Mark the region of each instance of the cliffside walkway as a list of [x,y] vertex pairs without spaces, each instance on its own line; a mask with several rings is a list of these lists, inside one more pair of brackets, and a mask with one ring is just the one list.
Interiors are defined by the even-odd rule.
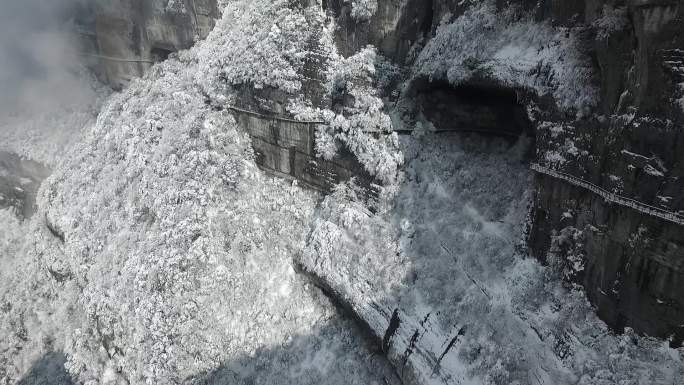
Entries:
[[569,174],[551,169],[541,165],[534,163],[530,167],[535,172],[550,176],[554,178],[563,180],[571,184],[588,190],[602,197],[605,201],[631,208],[644,214],[656,217],[679,225],[684,226],[684,215],[676,213],[660,208],[648,205],[639,201],[610,192],[594,184]]
[[518,133],[509,132],[504,130],[484,129],[472,128],[459,128],[457,129],[437,129],[433,130],[425,129],[421,130],[409,129],[405,129],[393,130],[398,134],[405,135],[409,135],[414,133],[435,134],[462,133],[470,133],[482,135],[488,135],[516,139],[520,138],[520,134]]
[[225,108],[234,112],[246,114],[264,119],[280,121],[305,125],[309,125],[314,124],[314,125],[327,123],[323,121],[311,121],[297,120],[290,118],[274,115],[268,115],[231,105],[226,105]]
[[120,58],[103,55],[95,54],[83,53],[78,55],[80,56],[89,57],[101,59],[107,61],[127,63],[138,63],[155,64],[156,62],[152,60],[139,58]]

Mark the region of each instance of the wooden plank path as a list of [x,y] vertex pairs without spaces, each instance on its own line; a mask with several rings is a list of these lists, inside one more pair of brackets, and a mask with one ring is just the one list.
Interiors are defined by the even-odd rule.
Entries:
[[571,184],[588,190],[602,197],[605,201],[617,204],[622,206],[631,208],[644,214],[656,217],[672,223],[684,226],[684,215],[672,212],[665,209],[656,207],[613,193],[585,180],[566,173],[548,168],[539,164],[533,163],[530,167],[533,171],[559,179],[563,180]]

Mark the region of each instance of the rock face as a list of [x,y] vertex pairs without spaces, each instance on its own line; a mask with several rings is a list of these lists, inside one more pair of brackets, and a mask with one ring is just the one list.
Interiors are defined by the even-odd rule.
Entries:
[[141,76],[153,63],[165,59],[170,53],[190,47],[197,41],[206,37],[213,27],[215,20],[219,15],[215,0],[117,0],[108,2],[87,2],[77,10],[76,25],[82,52],[89,58],[89,62],[102,80],[117,89],[123,87],[133,78]]
[[[551,95],[539,95],[521,85],[500,83],[494,78],[472,82],[459,89],[438,82],[411,89],[423,114],[432,121],[458,121],[465,125],[477,122],[483,130],[502,125],[510,115],[514,134],[531,130],[536,137],[536,163],[581,179],[610,192],[677,215],[684,214],[684,5],[680,0],[496,0],[499,10],[519,6],[538,22],[558,26],[579,36],[580,49],[590,57],[600,95],[597,106],[578,115],[561,109]],[[684,284],[684,226],[609,202],[595,193],[550,176],[538,174],[529,240],[530,251],[539,259],[551,265],[570,281],[582,284],[601,317],[617,331],[629,326],[640,332],[665,338],[673,336],[673,345],[681,344],[684,334],[684,298],[679,295]],[[218,12],[214,0],[145,1],[119,0],[106,6],[100,5],[82,9],[79,25],[85,52],[97,56],[94,65],[109,85],[120,87],[171,52],[188,47],[208,33]],[[423,45],[435,35],[439,23],[453,21],[474,5],[470,2],[453,0],[377,0],[377,11],[366,17],[353,13],[353,1],[325,0],[320,3],[337,24],[335,39],[340,52],[349,56],[370,43],[395,62],[409,69]],[[466,98],[466,91],[485,98]],[[280,168],[286,171],[292,162],[288,159]],[[484,85],[500,87],[492,94]]]
[[[567,153],[567,147],[574,147],[569,156],[555,167],[614,193],[675,214],[684,214],[684,141],[682,137],[684,123],[682,106],[676,100],[682,93],[684,40],[684,7],[679,1],[627,1],[613,9],[601,1],[587,1],[574,18],[596,27],[590,49],[596,60],[598,77],[601,83],[601,103],[594,117],[581,120],[560,122],[540,126],[537,137],[539,162],[549,164],[547,154]],[[579,262],[574,271],[565,271],[569,279],[582,284],[602,319],[617,330],[630,326],[640,332],[665,338],[673,336],[672,344],[679,346],[684,338],[684,300],[679,294],[684,286],[684,226],[643,214],[633,209],[609,203],[595,194],[546,176],[539,176],[530,243],[531,249],[538,258],[567,266],[572,261]],[[574,24],[563,7],[552,7],[546,16],[555,21]]]
[[[573,1],[551,0],[496,0],[498,9],[522,8],[538,22],[562,28],[579,36],[579,48],[592,59],[595,81],[600,90],[598,103],[591,111],[578,115],[561,110],[551,96],[535,94],[521,85],[507,84],[519,94],[518,102],[528,109],[530,119],[535,122],[537,163],[582,179],[605,190],[676,215],[684,215],[684,18],[684,3],[677,0],[589,0]],[[556,178],[540,174],[536,179],[536,194],[529,237],[530,251],[541,260],[550,264],[570,281],[582,284],[602,319],[618,331],[630,326],[639,332],[664,338],[673,337],[672,345],[680,345],[684,336],[684,298],[679,294],[684,286],[684,226],[623,206],[607,202],[599,195]],[[453,21],[473,5],[469,2],[450,0],[378,0],[378,11],[369,19],[354,19],[349,2],[331,0],[324,3],[339,25],[336,40],[341,52],[349,55],[367,44],[375,44],[384,55],[409,67],[424,43],[433,37],[439,23]],[[468,112],[490,115],[485,108],[463,108],[466,103],[450,97],[443,95],[445,103],[451,103],[449,121]],[[424,105],[439,106],[434,99],[441,96],[425,87],[417,100]],[[446,115],[433,107],[437,122]]]
[[337,45],[343,55],[348,56],[369,44],[375,45],[387,56],[400,64],[407,62],[411,48],[423,35],[430,32],[433,22],[433,9],[431,1],[419,0],[378,0],[378,10],[368,19],[355,18],[352,14],[352,8],[348,0],[323,0],[323,7],[331,12],[339,29],[336,38]]
[[329,192],[339,183],[355,177],[357,182],[364,190],[365,194],[370,198],[378,194],[374,186],[375,181],[352,154],[344,153],[330,161],[317,156],[315,148],[315,135],[316,125],[324,123],[313,121],[308,122],[295,120],[282,116],[261,114],[253,111],[233,107],[229,110],[236,118],[240,126],[249,133],[255,155],[255,161],[260,168],[281,177],[296,179],[303,185],[313,189],[325,192]]
[[35,210],[36,194],[41,182],[50,174],[49,170],[39,163],[21,158],[15,154],[4,152],[0,152],[0,209],[9,207],[13,208],[18,216],[22,218],[27,218],[31,217]]

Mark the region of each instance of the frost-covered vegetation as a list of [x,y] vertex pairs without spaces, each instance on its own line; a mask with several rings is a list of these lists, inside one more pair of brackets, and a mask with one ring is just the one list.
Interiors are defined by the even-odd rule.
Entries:
[[[684,376],[683,350],[668,349],[665,342],[632,335],[615,336],[598,320],[579,289],[564,287],[558,277],[582,268],[555,263],[548,269],[526,255],[520,241],[529,197],[529,172],[521,160],[524,142],[512,148],[498,142],[410,137],[400,143],[378,89],[389,66],[371,46],[345,58],[336,52],[332,31],[319,8],[288,0],[223,0],[224,16],[207,40],[159,65],[109,100],[93,127],[63,155],[34,144],[35,133],[26,136],[29,149],[61,164],[41,190],[39,213],[29,221],[21,222],[8,210],[0,210],[0,257],[0,384],[16,383],[43,354],[66,352],[68,372],[81,384],[253,383],[258,384],[390,384],[396,380],[382,357],[368,348],[359,333],[311,283],[295,272],[293,259],[331,271],[366,300],[399,307],[416,316],[435,315],[440,330],[450,333],[456,323],[468,326],[466,335],[445,359],[444,365],[461,368],[476,384],[668,384]],[[580,111],[592,105],[596,97],[586,59],[576,53],[574,33],[537,24],[510,11],[494,16],[493,2],[487,0],[450,24],[443,24],[418,59],[416,74],[447,79],[454,84],[482,74],[506,84],[552,95],[562,107]],[[319,195],[265,175],[256,166],[249,140],[229,112],[217,107],[234,101],[240,87],[284,92],[290,96],[288,110],[301,120],[324,119],[315,139],[318,153],[329,160],[345,148],[357,156],[367,170],[385,184],[384,193],[371,211],[352,182],[340,186],[317,206]],[[314,80],[330,99],[344,101],[331,108],[315,105],[306,95],[305,82]],[[377,1],[352,1],[354,16],[365,20],[376,11]],[[557,246],[582,235],[574,228],[554,238]],[[310,68],[314,55],[321,68]]]
[[[0,326],[2,383],[14,383],[41,354],[60,349],[68,355],[67,369],[77,381],[85,383],[173,383],[201,381],[234,381],[300,383],[381,383],[388,373],[381,360],[373,359],[358,335],[337,317],[334,307],[312,286],[296,276],[290,260],[303,246],[316,195],[265,176],[256,168],[248,137],[239,130],[229,113],[214,110],[205,102],[207,95],[219,101],[230,97],[230,85],[271,86],[290,92],[298,89],[298,37],[286,34],[312,28],[306,20],[311,9],[289,6],[291,1],[227,2],[223,20],[205,43],[157,67],[108,102],[91,131],[67,155],[41,192],[41,212],[30,223],[12,223],[18,231],[3,240],[2,257],[11,259],[2,272]],[[34,236],[22,242],[24,231]]]
[[[406,173],[392,206],[374,213],[366,210],[352,189],[344,188],[326,199],[302,259],[304,264],[337,285],[333,288],[359,307],[359,313],[365,316],[375,314],[360,307],[398,309],[417,321],[432,319],[432,334],[441,335],[445,344],[460,330],[464,335],[441,362],[442,367],[460,368],[470,382],[501,385],[538,383],[557,384],[671,384],[684,375],[684,349],[671,350],[665,341],[639,337],[629,330],[624,335],[616,336],[596,316],[580,288],[563,286],[561,276],[575,273],[581,266],[554,263],[548,269],[525,253],[522,230],[530,199],[530,172],[521,160],[525,144],[521,143],[511,148],[505,143],[477,138],[463,140],[453,137],[413,137],[403,139],[401,148],[406,157]],[[582,236],[570,231],[555,238],[560,247],[566,238]],[[378,320],[366,319],[372,325]]]
[[363,21],[369,20],[373,16],[377,10],[378,6],[377,0],[351,0],[352,6],[351,14],[355,19]]
[[475,77],[493,80],[507,86],[527,88],[541,95],[551,94],[561,109],[572,109],[583,115],[598,102],[598,89],[593,78],[590,59],[581,53],[575,31],[534,22],[529,15],[522,14],[514,7],[497,12],[494,0],[486,0],[470,8],[453,22],[444,21],[438,28],[435,38],[430,40],[420,54],[416,64],[418,74],[432,78],[448,80],[451,84],[459,84]]
[[597,39],[602,40],[606,40],[615,33],[622,31],[629,26],[629,21],[626,7],[613,7],[607,4],[605,4],[603,10],[602,17],[596,20],[593,24],[597,31]]
[[264,1],[241,1],[234,0],[226,2],[223,12],[223,18],[218,24],[208,42],[204,45],[195,80],[214,98],[222,96],[215,90],[216,84],[211,83],[218,80],[220,84],[235,85],[247,84],[257,88],[271,87],[292,93],[300,90],[302,85],[302,71],[306,61],[317,42],[317,34],[321,30],[322,15],[313,8],[289,7],[291,1],[284,0]]
[[332,98],[351,98],[354,102],[344,105],[342,111],[334,112],[328,109],[322,110],[303,107],[297,103],[291,106],[291,111],[301,118],[321,118],[328,124],[320,126],[316,133],[316,150],[324,159],[331,159],[338,154],[343,146],[354,154],[369,173],[390,186],[396,182],[397,173],[402,161],[398,146],[397,134],[392,132],[392,124],[389,116],[385,110],[383,100],[379,97],[376,81],[378,74],[377,64],[382,61],[374,48],[369,47],[345,59],[331,51],[330,68],[327,72],[328,90]]

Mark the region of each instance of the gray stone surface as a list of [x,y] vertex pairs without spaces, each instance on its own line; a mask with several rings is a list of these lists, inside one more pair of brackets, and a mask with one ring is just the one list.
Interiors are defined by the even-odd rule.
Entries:
[[141,76],[154,62],[165,59],[170,53],[189,48],[197,41],[206,37],[213,27],[215,19],[219,17],[216,0],[182,0],[177,2],[178,7],[167,8],[168,0],[116,0],[105,2],[89,2],[80,9],[76,20],[78,37],[82,51],[90,65],[95,69],[101,79],[116,89],[124,87],[132,78]]
[[356,159],[350,154],[344,153],[331,160],[326,160],[317,156],[314,143],[316,126],[321,122],[309,122],[295,121],[289,118],[273,115],[260,114],[255,112],[237,108],[228,108],[238,121],[240,126],[249,133],[255,153],[255,162],[263,169],[282,177],[296,179],[304,185],[317,190],[328,192],[337,184],[355,177],[358,184],[363,187],[369,197],[373,197],[376,192],[372,185],[376,182]]
[[16,154],[5,152],[0,152],[0,208],[5,208],[9,207],[13,208],[18,216],[23,218],[27,218],[31,217],[35,210],[36,194],[41,182],[51,173],[48,169],[39,163],[29,160],[23,159]]
[[[597,81],[600,86],[600,103],[588,116],[579,119],[558,109],[553,100],[540,98],[518,89],[521,104],[535,107],[531,117],[537,122],[537,153],[541,164],[544,154],[560,150],[570,139],[576,148],[578,155],[561,166],[560,170],[649,205],[681,213],[684,209],[684,110],[674,99],[682,97],[684,80],[684,2],[677,0],[589,0],[574,1],[552,0],[496,0],[500,9],[517,5],[530,12],[537,21],[573,29],[580,37],[580,48],[592,58]],[[616,330],[631,327],[642,333],[665,338],[674,336],[673,345],[678,345],[684,337],[684,300],[680,294],[684,284],[684,228],[632,210],[609,205],[600,197],[574,187],[563,181],[541,176],[536,181],[537,196],[533,211],[529,245],[532,252],[545,262],[555,236],[570,228],[581,230],[587,239],[561,251],[566,260],[580,254],[585,270],[568,278],[585,286],[590,301],[597,306],[599,315]],[[367,44],[375,44],[382,53],[400,64],[410,64],[413,57],[410,53],[411,46],[432,35],[440,21],[456,19],[471,3],[454,0],[379,0],[378,11],[368,22],[351,19],[349,5],[342,1],[331,0],[324,3],[340,26],[336,38],[339,49],[348,56]],[[624,19],[607,30],[601,26],[604,7],[617,11],[616,15]],[[549,127],[565,127],[562,134],[550,132]],[[571,217],[562,215],[567,211],[574,213]]]
[[43,356],[34,364],[30,370],[16,385],[74,385],[64,366],[66,362],[66,357],[60,353],[52,352]]
[[[682,50],[684,46],[684,8],[680,1],[626,1],[613,4],[627,7],[628,25],[604,38],[592,37],[590,50],[595,57],[601,88],[601,103],[596,113],[605,116],[564,122],[564,132],[557,136],[544,129],[538,130],[538,154],[557,150],[569,139],[574,141],[579,155],[563,166],[562,170],[607,189],[647,204],[675,212],[684,212],[684,167],[683,110],[672,100],[679,95],[678,85],[682,80]],[[572,278],[583,285],[602,319],[618,331],[630,326],[640,332],[665,338],[673,336],[673,345],[680,345],[684,336],[684,301],[680,294],[684,284],[684,227],[607,203],[600,197],[556,180],[541,176],[537,180],[537,191],[530,242],[531,250],[544,261],[552,245],[552,237],[566,229],[579,229],[583,236],[573,245],[565,244],[560,252],[567,258],[578,256],[583,260],[584,270]],[[586,1],[574,21],[568,21],[567,9],[553,6],[544,17],[577,26],[580,22],[593,23],[606,1]],[[546,119],[560,121],[553,113],[547,112]]]

